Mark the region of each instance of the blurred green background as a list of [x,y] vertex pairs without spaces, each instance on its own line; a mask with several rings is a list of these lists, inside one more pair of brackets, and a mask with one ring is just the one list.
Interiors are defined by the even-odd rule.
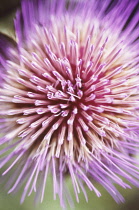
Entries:
[[[102,196],[99,198],[93,193],[95,192],[91,192],[86,188],[88,196],[88,204],[85,200],[84,196],[82,192],[80,193],[79,198],[80,202],[76,203],[75,199],[74,190],[73,190],[71,181],[68,178],[67,183],[68,186],[74,201],[74,208],[68,207],[67,210],[73,209],[76,210],[138,210],[139,208],[139,192],[137,188],[133,187],[133,188],[129,190],[129,189],[126,190],[119,187],[117,187],[121,193],[125,198],[125,203],[123,204],[117,204],[106,191],[106,190],[96,183],[95,186],[101,192]],[[49,177],[47,181],[47,182],[45,195],[43,203],[35,205],[34,200],[34,194],[30,195],[32,196],[26,198],[25,202],[21,205],[20,204],[20,200],[23,190],[22,188],[16,195],[11,194],[7,194],[7,192],[1,186],[0,190],[0,210],[53,210],[61,210],[62,208],[60,207],[58,195],[56,201],[53,200],[53,191],[52,180],[50,176]],[[1,172],[4,170],[0,171]]]
[[[95,194],[87,189],[87,190],[89,201],[87,204],[84,197],[85,196],[81,193],[79,196],[80,201],[79,204],[76,203],[75,198],[73,191],[72,185],[70,180],[67,180],[69,188],[75,202],[75,207],[71,209],[80,210],[119,210],[138,210],[139,208],[139,189],[135,188],[134,186],[132,190],[125,190],[121,188],[117,187],[121,193],[125,198],[126,202],[123,204],[117,204],[111,197],[100,185],[96,184],[96,185],[98,189],[102,194],[101,198],[97,198]],[[47,182],[46,191],[43,203],[35,206],[34,201],[34,195],[32,195],[26,199],[24,203],[20,206],[20,198],[22,193],[22,189],[18,194],[14,195],[8,195],[6,191],[3,188],[1,184],[0,189],[0,210],[47,210],[60,210],[61,208],[59,204],[59,201],[58,196],[56,201],[53,200],[53,189],[51,177],[50,176]],[[19,0],[0,0],[0,31],[7,34],[12,37],[14,36],[13,18],[16,10],[19,6]],[[68,209],[71,210],[70,206]],[[3,170],[0,173],[1,174]]]

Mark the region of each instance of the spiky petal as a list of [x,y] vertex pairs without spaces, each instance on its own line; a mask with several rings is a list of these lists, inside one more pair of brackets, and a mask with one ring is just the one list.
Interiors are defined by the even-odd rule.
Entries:
[[[139,45],[137,24],[139,11],[135,11],[138,1],[124,0],[112,3],[111,1],[71,1],[67,4],[65,0],[57,1],[40,0],[32,1],[23,0],[21,5],[23,9],[16,14],[15,27],[17,43],[12,44],[2,39],[1,54],[2,73],[0,103],[0,126],[3,137],[0,138],[0,144],[8,144],[0,153],[1,155],[10,150],[9,154],[1,157],[0,167],[4,166],[9,160],[13,159],[13,161],[2,175],[6,175],[12,169],[13,175],[7,185],[10,193],[19,189],[25,182],[25,188],[21,199],[22,203],[27,195],[31,195],[32,191],[36,191],[36,199],[43,200],[48,171],[53,175],[54,197],[58,194],[60,198],[61,206],[65,207],[64,199],[68,199],[65,183],[65,178],[67,174],[71,177],[77,202],[79,202],[78,193],[82,190],[87,200],[84,183],[100,197],[100,193],[94,186],[92,180],[96,181],[105,187],[118,203],[124,200],[113,184],[116,183],[124,188],[131,187],[122,180],[122,176],[134,185],[139,187],[139,175],[137,163],[133,156],[139,151],[138,131],[139,125],[139,81],[138,71],[139,63],[139,56],[138,49]],[[4,42],[8,46],[4,52]],[[133,10],[135,14],[131,16]]]

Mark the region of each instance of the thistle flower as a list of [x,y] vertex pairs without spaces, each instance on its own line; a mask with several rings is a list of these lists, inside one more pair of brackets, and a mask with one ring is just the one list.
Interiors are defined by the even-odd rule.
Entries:
[[45,0],[37,0],[33,1],[23,0],[21,4],[21,11],[17,12],[15,20],[15,41],[3,35],[0,36],[1,71],[0,86],[0,125],[1,133],[0,144],[5,146],[1,151],[0,168],[10,161],[9,165],[2,175],[13,173],[6,185],[9,189],[9,193],[16,191],[23,185],[24,189],[21,202],[35,190],[37,199],[43,200],[48,173],[52,175],[54,199],[58,193],[60,200],[61,206],[65,208],[65,199],[70,199],[67,192],[65,181],[67,174],[71,178],[77,202],[79,202],[78,193],[82,190],[87,201],[85,185],[100,197],[100,193],[94,186],[93,181],[100,183],[111,195],[118,202],[123,202],[123,198],[113,184],[117,184],[125,188],[131,188],[125,181],[139,187],[139,180],[138,162],[134,157],[139,150],[139,78],[139,62],[138,17],[139,13],[137,9],[138,0],[101,1],[89,0],[85,1]]

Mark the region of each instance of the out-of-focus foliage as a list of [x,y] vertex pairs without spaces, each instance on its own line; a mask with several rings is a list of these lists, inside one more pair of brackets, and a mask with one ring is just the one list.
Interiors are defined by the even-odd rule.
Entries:
[[[119,206],[111,197],[102,187],[97,184],[96,183],[97,189],[101,191],[103,197],[97,198],[92,191],[91,193],[87,188],[88,197],[89,201],[90,202],[86,203],[83,193],[80,194],[80,201],[78,205],[75,201],[75,206],[74,210],[85,210],[83,209],[90,210],[129,210],[133,209],[134,210],[138,210],[139,202],[139,198],[138,200],[139,195],[138,190],[134,188],[131,190],[126,190],[119,188],[118,188],[124,196],[126,200],[127,201],[123,204],[119,204]],[[47,210],[61,210],[61,208],[59,204],[59,200],[58,197],[56,201],[53,200],[53,190],[52,181],[50,177],[49,177],[46,188],[46,191],[44,200],[42,204],[37,204],[35,207],[34,200],[34,195],[33,195],[25,200],[25,201],[21,206],[19,202],[21,195],[23,189],[18,193],[15,195],[7,195],[7,192],[1,189],[0,187],[0,210]],[[72,184],[67,178],[67,183],[69,187],[72,194],[73,194],[73,191]],[[68,206],[67,210],[71,210],[70,206],[69,208]]]
[[15,7],[16,9],[18,5],[19,7],[20,0],[0,0],[0,18],[3,17],[7,16],[7,14],[8,16],[10,12],[11,13],[14,9],[15,11]]
[[14,31],[13,20],[15,13],[16,9],[18,8],[20,4],[20,0],[0,0],[0,32],[4,33],[12,37],[14,37]]

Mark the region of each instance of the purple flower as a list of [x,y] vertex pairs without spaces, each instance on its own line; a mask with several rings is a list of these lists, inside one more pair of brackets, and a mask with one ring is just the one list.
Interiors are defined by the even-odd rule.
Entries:
[[23,0],[21,4],[21,11],[17,12],[15,20],[15,41],[1,34],[0,39],[0,56],[1,66],[0,89],[0,127],[1,131],[0,144],[4,144],[4,148],[0,152],[0,168],[10,161],[9,165],[2,175],[13,173],[6,185],[10,193],[16,191],[23,185],[24,189],[21,202],[34,191],[36,192],[36,199],[42,201],[44,196],[45,187],[48,173],[52,175],[54,198],[59,195],[61,206],[65,208],[65,199],[71,200],[66,187],[65,179],[68,174],[71,178],[77,202],[79,202],[78,193],[82,190],[87,201],[85,185],[99,196],[101,195],[92,182],[96,181],[101,184],[117,202],[124,202],[123,198],[113,184],[117,184],[125,188],[130,188],[129,183],[139,187],[139,174],[138,161],[134,158],[139,150],[139,74],[139,41],[138,37],[139,33],[138,22],[139,12],[137,8],[138,0],[101,1],[89,0],[84,1],[48,0]]

